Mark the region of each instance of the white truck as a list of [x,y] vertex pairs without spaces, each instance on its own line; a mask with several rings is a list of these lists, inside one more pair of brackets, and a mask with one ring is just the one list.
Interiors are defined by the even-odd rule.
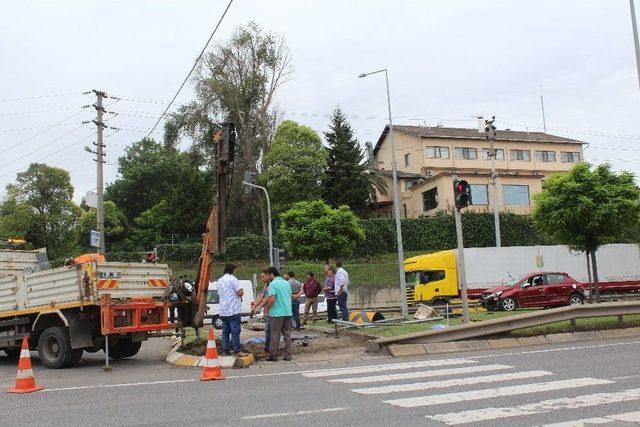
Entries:
[[167,317],[169,303],[168,298],[169,269],[167,265],[149,263],[90,262],[50,269],[44,250],[32,251],[0,250],[0,348],[11,357],[19,357],[22,336],[28,336],[32,351],[37,349],[42,364],[49,368],[62,368],[72,366],[80,360],[84,352],[96,352],[103,349],[107,340],[110,358],[119,359],[135,355],[150,332],[170,328]]

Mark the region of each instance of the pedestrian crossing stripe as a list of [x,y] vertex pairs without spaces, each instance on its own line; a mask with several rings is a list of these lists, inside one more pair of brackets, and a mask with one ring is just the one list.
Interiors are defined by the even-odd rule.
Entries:
[[396,406],[409,408],[442,404],[462,402],[526,394],[538,392],[558,390],[583,387],[595,385],[601,385],[614,383],[614,381],[602,379],[590,378],[571,379],[503,387],[443,394],[388,400],[384,402]]
[[426,382],[392,385],[373,387],[354,389],[350,391],[360,394],[368,394],[366,395],[426,390],[437,388],[442,388],[458,386],[464,386],[487,383],[532,378],[538,378],[553,375],[553,372],[537,370],[535,371],[528,371],[491,375],[487,375],[471,377],[439,380]]
[[636,388],[617,392],[600,393],[585,395],[569,398],[559,398],[546,400],[539,402],[510,407],[495,407],[473,410],[432,415],[428,415],[427,418],[445,423],[449,425],[455,425],[476,422],[488,421],[512,417],[519,417],[552,412],[557,410],[568,409],[575,409],[623,402],[628,401],[640,400],[640,388]]
[[304,376],[313,378],[338,376],[343,375],[348,375],[399,370],[418,368],[447,366],[478,363],[476,360],[460,358],[454,358],[452,359],[430,360],[415,362],[409,362],[386,364],[377,365],[361,366],[347,368],[327,369],[304,372]]
[[353,377],[334,379],[328,381],[332,382],[350,384],[356,384],[391,381],[410,379],[425,378],[456,375],[470,374],[500,370],[504,370],[513,368],[513,366],[496,364],[488,364],[490,365],[470,366],[463,367],[421,371],[379,375],[360,377]]
[[615,422],[626,422],[640,424],[640,411],[609,415],[602,417],[598,417],[579,420],[564,422],[549,424],[542,427],[582,427],[588,424],[607,424]]

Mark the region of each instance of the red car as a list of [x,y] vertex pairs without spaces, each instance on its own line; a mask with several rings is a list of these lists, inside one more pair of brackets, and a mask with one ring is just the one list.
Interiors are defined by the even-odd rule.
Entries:
[[502,310],[512,311],[519,307],[552,307],[583,304],[585,299],[588,295],[588,290],[581,284],[565,273],[559,272],[539,272],[527,274],[509,284],[488,289],[482,294],[483,306],[490,311]]

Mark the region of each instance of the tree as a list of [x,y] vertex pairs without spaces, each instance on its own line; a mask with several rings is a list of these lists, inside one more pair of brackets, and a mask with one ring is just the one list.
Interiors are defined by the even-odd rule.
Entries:
[[235,214],[229,216],[231,229],[245,229],[255,223],[260,213],[251,198],[245,195],[241,187],[243,173],[248,170],[256,171],[262,154],[267,153],[274,132],[278,112],[273,99],[281,85],[288,81],[293,72],[289,51],[282,37],[264,31],[253,22],[244,27],[239,27],[228,41],[217,45],[205,54],[195,78],[196,100],[179,108],[177,113],[171,115],[165,126],[165,145],[176,147],[182,135],[192,140],[191,151],[207,165],[213,165],[213,146],[211,142],[218,123],[229,121],[235,123],[237,134],[234,169],[230,193],[229,210]]
[[26,239],[27,235],[33,226],[35,221],[35,216],[33,211],[30,206],[25,203],[19,203],[14,199],[6,199],[0,206],[0,237],[7,239],[12,238]]
[[285,249],[291,256],[306,259],[317,259],[328,260],[332,257],[344,257],[351,254],[357,243],[364,239],[364,232],[357,216],[352,212],[350,208],[344,205],[334,209],[321,200],[296,203],[293,208],[281,215],[280,235],[284,242]]
[[634,175],[628,172],[613,173],[609,165],[600,165],[592,169],[588,163],[579,163],[569,173],[552,176],[543,183],[543,191],[535,195],[534,221],[538,228],[559,243],[566,244],[576,250],[584,251],[591,262],[596,299],[599,300],[599,292],[596,253],[599,246],[624,238],[640,222],[640,211],[639,192],[634,181]]
[[330,131],[325,133],[325,138],[329,146],[328,164],[323,181],[323,199],[332,206],[346,205],[359,214],[364,214],[375,199],[375,190],[377,189],[383,194],[387,193],[384,182],[373,168],[369,168],[364,159],[364,155],[357,140],[353,136],[353,131],[341,110],[336,107],[331,118]]
[[172,148],[167,148],[151,139],[144,139],[127,148],[124,155],[119,158],[119,178],[106,188],[105,199],[113,201],[124,214],[128,224],[136,225],[136,218],[163,202],[168,206],[167,218],[160,233],[193,234],[198,235],[203,232],[213,202],[214,180],[212,170],[200,167],[190,154],[181,152]]
[[260,183],[267,187],[275,212],[282,212],[288,209],[296,202],[307,200],[318,200],[321,196],[321,180],[326,164],[327,155],[320,138],[313,129],[288,120],[281,123],[277,129],[269,150],[263,160],[263,171],[260,177]]
[[46,247],[52,258],[59,258],[72,255],[77,249],[76,242],[76,228],[80,214],[80,209],[72,202],[73,190],[68,172],[62,169],[34,163],[26,171],[17,174],[16,183],[7,185],[7,197],[1,210],[9,212],[9,219],[3,219],[1,227],[10,229],[14,227],[13,232],[17,232],[35,247]]
[[[128,225],[126,217],[113,201],[104,201],[104,215],[105,239],[108,250],[113,250],[112,248],[120,243],[126,238],[128,230]],[[86,250],[92,249],[89,244],[89,234],[91,229],[95,230],[97,226],[96,209],[89,209],[83,212],[79,219],[78,234],[78,242],[81,247]]]

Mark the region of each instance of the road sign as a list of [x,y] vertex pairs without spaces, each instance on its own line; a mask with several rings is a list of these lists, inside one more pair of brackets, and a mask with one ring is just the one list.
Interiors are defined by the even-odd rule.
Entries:
[[94,247],[100,247],[100,235],[99,231],[95,230],[90,230],[90,245]]
[[86,194],[85,198],[85,202],[88,206],[93,208],[97,208],[97,195],[96,193],[92,191],[88,191]]

